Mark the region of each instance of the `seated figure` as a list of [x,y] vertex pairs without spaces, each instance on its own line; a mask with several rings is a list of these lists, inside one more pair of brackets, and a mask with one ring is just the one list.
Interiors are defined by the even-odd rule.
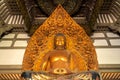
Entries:
[[[65,36],[61,33],[59,33],[55,35],[54,40],[54,50],[50,51],[44,55],[43,60],[42,58],[42,63],[40,64],[38,65],[40,66],[36,65],[39,67],[39,71],[45,71],[55,74],[67,74],[76,72],[80,71],[84,71],[87,70],[87,65],[86,67],[85,62],[81,57],[81,61],[84,63],[81,65],[85,66],[83,67],[79,65],[80,59],[78,59],[76,55],[74,55],[68,50],[66,50],[66,40]],[[37,68],[35,67],[33,67],[33,72],[34,70],[35,69]],[[77,62],[79,63],[76,63]]]
[[63,34],[57,34],[55,37],[54,41],[55,45],[53,46],[55,46],[54,50],[47,53],[44,58],[45,60],[43,62],[42,66],[42,70],[48,71],[54,73],[58,74],[62,74],[70,72],[69,70],[70,68],[69,64],[70,65],[69,61],[70,63],[70,58],[71,56],[69,52],[65,50],[65,38]]

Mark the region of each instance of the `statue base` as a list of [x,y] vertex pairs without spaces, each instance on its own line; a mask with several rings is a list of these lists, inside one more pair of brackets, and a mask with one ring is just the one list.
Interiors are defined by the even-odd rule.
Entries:
[[101,80],[100,77],[99,73],[94,71],[88,71],[76,73],[67,74],[61,75],[63,74],[57,75],[59,74],[53,74],[46,72],[41,72],[43,71],[39,72],[25,71],[27,72],[23,72],[21,75],[22,79],[29,80]]

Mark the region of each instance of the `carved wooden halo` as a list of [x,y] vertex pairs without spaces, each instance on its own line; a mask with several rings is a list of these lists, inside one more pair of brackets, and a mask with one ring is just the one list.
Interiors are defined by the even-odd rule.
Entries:
[[[76,64],[81,64],[79,65],[83,66],[83,61],[85,61],[87,68],[87,70],[97,70],[98,68],[97,56],[96,55],[95,49],[90,38],[87,35],[82,27],[76,23],[64,9],[61,5],[59,5],[46,21],[37,29],[31,38],[29,42],[24,55],[23,64],[23,70],[32,70],[33,66],[39,67],[39,64],[41,64],[41,59],[45,58],[43,57],[48,51],[53,50],[53,43],[54,35],[58,33],[62,33],[66,36],[67,44],[66,42],[67,47],[66,49],[70,51],[74,54],[80,56],[81,56],[82,59],[84,59],[81,63],[81,61]],[[33,63],[36,61],[37,61],[37,64]]]

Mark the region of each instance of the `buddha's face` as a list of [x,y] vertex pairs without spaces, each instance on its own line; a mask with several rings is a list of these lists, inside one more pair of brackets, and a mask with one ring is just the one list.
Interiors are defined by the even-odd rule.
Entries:
[[63,36],[57,36],[56,39],[56,43],[55,41],[56,45],[57,46],[64,46],[65,44],[65,40]]

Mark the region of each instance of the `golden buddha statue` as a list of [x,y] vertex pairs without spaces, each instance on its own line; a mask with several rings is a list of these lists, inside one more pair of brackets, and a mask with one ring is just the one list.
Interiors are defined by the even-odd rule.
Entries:
[[49,71],[53,73],[59,74],[63,74],[68,72],[69,68],[69,65],[70,55],[65,49],[65,39],[64,35],[59,33],[59,34],[56,35],[54,41],[54,45],[55,43],[54,47],[55,46],[53,51],[48,52],[44,57],[45,60],[43,62],[42,67],[41,65],[42,70]]
[[[38,65],[39,61],[39,58],[37,62],[34,62],[37,63],[37,67],[38,68],[34,67],[33,66],[33,70],[38,69],[39,66],[39,71],[45,71],[55,74],[67,74],[80,71],[84,71],[87,70],[87,66],[85,65],[85,61],[81,58],[82,59],[78,58],[77,57],[77,56],[72,54],[69,50],[66,50],[66,39],[64,35],[65,34],[59,33],[55,35],[54,40],[54,50],[50,51],[43,56],[42,63]],[[79,65],[78,65],[80,61],[80,60],[84,63],[83,66],[85,67],[83,67]],[[79,62],[76,64],[74,63]],[[33,64],[35,65],[36,65],[36,64]]]

